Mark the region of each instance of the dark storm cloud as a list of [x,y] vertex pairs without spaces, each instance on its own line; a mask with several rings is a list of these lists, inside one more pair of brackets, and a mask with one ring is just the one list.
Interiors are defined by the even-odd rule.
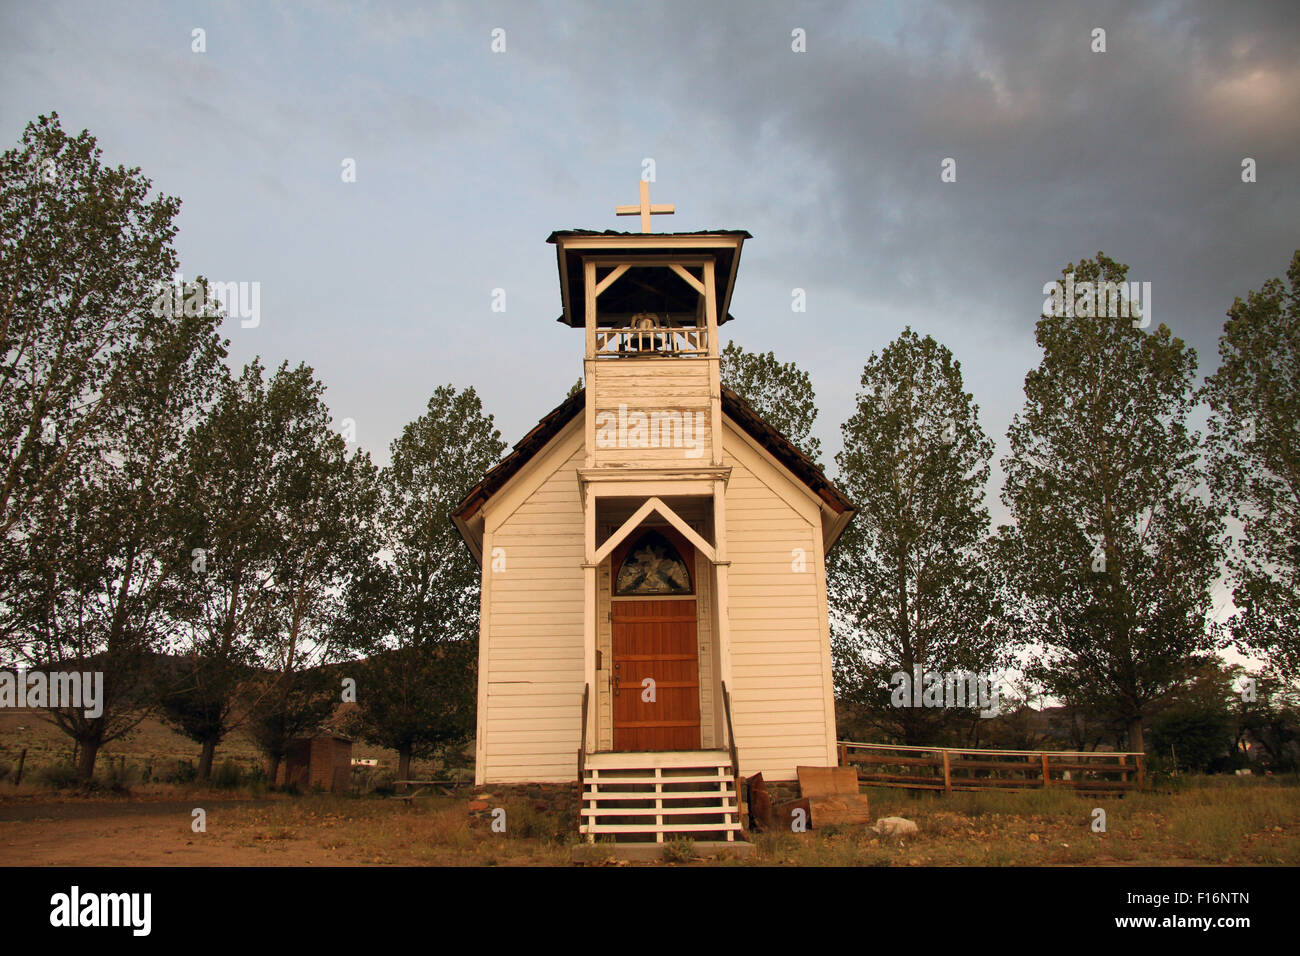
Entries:
[[[859,8],[843,5],[791,11],[777,4],[730,18],[709,7],[713,29],[685,30],[688,7],[639,21],[635,44],[607,9],[580,20],[579,34],[615,38],[621,78],[635,77],[690,115],[697,130],[708,121],[727,134],[729,156],[739,165],[730,203],[738,209],[767,209],[785,236],[817,236],[807,269],[874,300],[915,301],[936,310],[979,308],[985,321],[1032,322],[1042,289],[1066,263],[1102,249],[1132,266],[1131,277],[1154,282],[1156,319],[1210,351],[1232,298],[1283,270],[1300,238],[1296,183],[1300,165],[1300,41],[1294,8],[1199,3],[1138,7],[1128,3],[1049,5],[1028,3],[907,5],[894,25],[858,19]],[[816,201],[784,202],[767,172],[786,165],[805,171]],[[1241,183],[1241,160],[1249,155],[1259,163],[1259,182]],[[808,53],[790,52],[789,29],[807,29]],[[939,182],[940,161],[957,160],[957,183]],[[591,49],[571,67],[579,73],[600,69]],[[1106,29],[1106,53],[1092,52],[1092,29]]]
[[[364,442],[378,457],[439,381],[477,385],[512,441],[557,401],[579,372],[579,340],[558,327],[553,251],[541,241],[555,227],[636,228],[611,208],[633,200],[642,158],[657,159],[656,201],[677,203],[678,215],[655,228],[745,228],[754,233],[741,266],[732,336],[748,349],[773,349],[811,371],[819,394],[823,443],[833,452],[864,361],[908,324],[937,336],[959,356],[989,433],[1000,439],[1022,400],[1023,373],[1038,360],[1032,332],[1047,283],[1068,263],[1104,250],[1153,286],[1154,316],[1199,349],[1203,372],[1215,364],[1215,341],[1230,301],[1282,271],[1300,240],[1296,182],[1300,167],[1300,40],[1292,3],[788,3],[782,2],[556,3],[275,6],[201,4],[153,9],[124,3],[0,7],[0,113],[9,143],[36,113],[59,108],[69,128],[91,127],[114,162],[135,164],[185,201],[179,240],[186,270],[262,281],[267,319],[256,332],[234,334],[235,359],[308,360],[326,381],[337,413],[357,418]],[[358,157],[359,183],[339,185],[339,161]],[[210,53],[191,55],[188,31],[206,26]],[[488,312],[490,289],[509,288],[509,313]],[[809,312],[792,316],[790,289],[806,288]],[[510,52],[493,56],[488,33],[505,28]],[[1244,156],[1258,161],[1258,183],[1240,182]],[[944,157],[957,160],[957,183],[939,182]],[[1091,30],[1105,28],[1107,52],[1091,52]],[[807,31],[807,53],[791,51],[792,29]]]

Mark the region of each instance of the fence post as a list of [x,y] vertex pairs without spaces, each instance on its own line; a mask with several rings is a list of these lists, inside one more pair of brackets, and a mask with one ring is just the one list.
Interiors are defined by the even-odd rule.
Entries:
[[1144,754],[1138,754],[1136,758],[1138,778],[1138,789],[1141,790],[1144,788]]
[[20,785],[23,773],[26,755],[27,755],[27,748],[23,748],[20,755],[17,768],[14,782],[16,787]]
[[[1121,775],[1121,780],[1123,784],[1128,785],[1130,778],[1127,769],[1122,769]],[[1119,754],[1119,766],[1122,768],[1127,768],[1127,759],[1125,754]]]
[[846,744],[842,743],[838,745],[838,766],[843,767],[848,766],[848,752]]
[[951,790],[950,757],[949,753],[946,749],[942,751],[942,760],[944,780],[945,794],[950,796]]
[[1044,790],[1051,785],[1051,780],[1049,766],[1049,755],[1045,752],[1041,752],[1041,758],[1043,785]]

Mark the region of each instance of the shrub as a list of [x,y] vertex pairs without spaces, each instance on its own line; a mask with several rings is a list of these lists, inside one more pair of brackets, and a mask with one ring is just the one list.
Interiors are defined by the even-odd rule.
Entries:
[[668,840],[664,845],[663,852],[663,861],[671,863],[684,863],[692,861],[696,856],[694,839],[688,838]]
[[241,786],[245,779],[240,767],[234,761],[227,759],[214,769],[211,776],[211,783],[213,787],[220,789],[235,789]]
[[197,778],[197,770],[192,760],[177,760],[173,772],[157,775],[163,782],[179,784],[193,783]]
[[57,789],[67,789],[79,786],[80,782],[76,767],[66,761],[41,767],[35,774],[37,781],[44,786]]
[[92,781],[88,789],[103,789],[113,793],[124,794],[129,793],[131,784],[137,778],[134,769],[128,769],[123,763],[110,760],[106,769],[101,776]]

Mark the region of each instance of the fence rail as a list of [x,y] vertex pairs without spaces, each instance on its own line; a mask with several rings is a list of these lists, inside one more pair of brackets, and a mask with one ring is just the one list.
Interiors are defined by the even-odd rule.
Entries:
[[914,747],[838,741],[839,766],[855,766],[859,781],[868,785],[938,791],[1011,791],[1062,787],[1089,794],[1121,794],[1145,786],[1144,753],[997,750],[958,748]]

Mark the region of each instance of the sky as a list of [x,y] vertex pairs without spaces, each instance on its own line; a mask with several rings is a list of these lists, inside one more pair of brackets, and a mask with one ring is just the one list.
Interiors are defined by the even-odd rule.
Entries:
[[[1300,239],[1300,17],[1293,2],[904,2],[895,4],[730,2],[132,3],[0,2],[0,142],[10,148],[33,118],[56,110],[66,131],[91,130],[111,165],[139,166],[159,191],[182,198],[177,245],[185,276],[260,284],[258,325],[227,319],[231,365],[308,362],[327,386],[327,402],[377,461],[441,383],[475,387],[508,443],[516,442],[581,377],[582,332],[556,324],[560,299],[551,230],[638,228],[613,208],[635,202],[646,159],[654,161],[651,200],[677,206],[654,230],[745,229],[753,234],[742,255],[727,334],[743,347],[795,362],[811,374],[820,410],[817,433],[833,458],[866,361],[910,325],[953,350],[997,448],[988,501],[996,522],[1006,428],[1023,402],[1023,377],[1040,359],[1033,335],[1048,283],[1068,264],[1104,251],[1152,288],[1151,315],[1198,351],[1203,375],[1214,370],[1225,309],[1286,267]],[[793,289],[805,290],[806,312],[791,311]],[[944,159],[955,160],[955,182],[941,180]],[[1255,160],[1255,182],[1242,182],[1244,159]],[[505,290],[505,312],[492,311],[496,289]]]

